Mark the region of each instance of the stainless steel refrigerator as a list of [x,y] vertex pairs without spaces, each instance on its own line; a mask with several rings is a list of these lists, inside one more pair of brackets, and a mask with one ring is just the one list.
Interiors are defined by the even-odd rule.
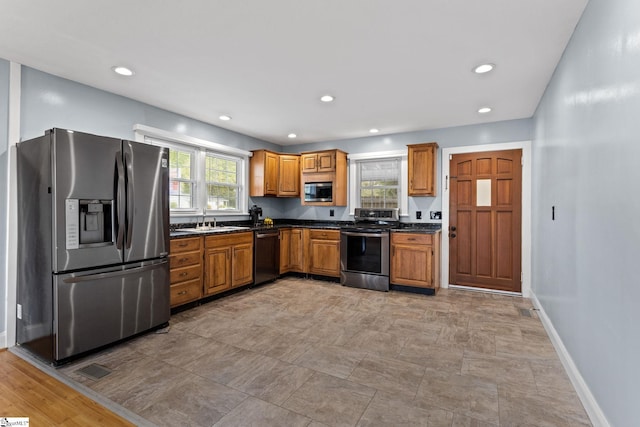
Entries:
[[51,129],[42,137],[17,143],[18,205],[19,231],[17,301],[17,343],[41,358],[54,364],[84,352],[95,349],[165,324],[170,316],[168,255],[169,250],[168,149],[140,143],[60,129]]

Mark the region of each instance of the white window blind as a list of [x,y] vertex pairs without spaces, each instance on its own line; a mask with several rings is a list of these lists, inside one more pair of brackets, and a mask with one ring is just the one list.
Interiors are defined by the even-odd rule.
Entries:
[[399,208],[400,169],[400,161],[397,157],[390,159],[362,160],[357,162],[358,172],[359,191],[360,207],[367,208]]

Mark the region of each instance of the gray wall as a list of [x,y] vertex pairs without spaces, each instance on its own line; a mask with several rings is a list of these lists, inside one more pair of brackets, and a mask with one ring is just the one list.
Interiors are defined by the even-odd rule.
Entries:
[[[440,148],[477,145],[532,140],[534,128],[532,118],[475,125],[375,136],[355,139],[341,140],[310,144],[283,147],[284,151],[291,152],[297,152],[338,148],[350,154],[381,151],[390,151],[406,149],[406,144],[415,144],[425,142],[437,142]],[[350,220],[348,207],[335,207],[335,219],[329,216],[330,208],[324,207],[317,208],[301,206],[298,199],[286,200],[284,212],[286,218],[299,218],[327,220],[331,219]],[[423,222],[432,222],[429,218],[429,211],[438,211],[442,210],[441,194],[436,197],[410,197],[408,207],[410,216],[402,221]],[[442,159],[438,157],[438,188],[440,188],[440,171]],[[417,210],[422,211],[422,220],[418,221],[415,215]]]
[[9,62],[0,58],[0,334],[6,330],[5,317],[5,302],[7,286],[5,282],[6,274],[6,262],[7,256],[6,251],[7,231],[6,224],[8,211],[6,202],[7,198],[7,194],[8,176],[7,176],[9,156],[8,145],[8,118],[9,96]]
[[[533,145],[533,290],[609,421],[614,426],[640,426],[640,370],[638,363],[640,359],[640,290],[637,266],[640,261],[640,169],[638,165],[640,153],[640,4],[637,0],[590,0],[535,115],[535,137]],[[551,220],[552,205],[556,210],[556,221]]]
[[133,124],[142,124],[246,150],[265,148],[279,150],[280,146],[214,126],[117,95],[64,79],[27,67],[23,67],[22,78],[21,123],[21,141],[42,135],[45,129],[56,127],[69,129],[125,139],[134,139]]

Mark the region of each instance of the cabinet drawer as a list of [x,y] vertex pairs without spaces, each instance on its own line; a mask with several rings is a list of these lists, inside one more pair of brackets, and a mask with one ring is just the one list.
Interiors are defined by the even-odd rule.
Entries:
[[208,248],[223,247],[235,245],[240,244],[253,243],[253,232],[240,232],[214,236],[207,236],[205,239],[205,247]]
[[433,244],[433,234],[423,234],[401,233],[391,233],[391,243],[420,244],[429,245]]
[[183,252],[188,252],[193,251],[200,250],[201,244],[201,239],[199,236],[194,238],[174,239],[170,241],[170,252],[171,254]]
[[170,269],[178,268],[193,265],[200,265],[202,258],[201,251],[196,251],[192,252],[180,253],[174,254],[169,257],[170,265]]
[[309,232],[310,239],[321,240],[340,240],[340,232],[337,230],[327,230],[315,229],[311,229]]
[[172,285],[170,288],[170,304],[172,307],[196,300],[201,297],[201,284],[199,279],[189,281],[180,283],[176,285]]
[[198,263],[198,265],[191,266],[173,269],[170,270],[170,280],[171,284],[194,279],[199,279],[201,275],[201,267]]

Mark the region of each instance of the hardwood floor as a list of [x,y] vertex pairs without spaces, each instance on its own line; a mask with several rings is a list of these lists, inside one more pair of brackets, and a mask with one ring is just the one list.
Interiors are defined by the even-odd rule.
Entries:
[[89,425],[134,426],[132,424],[90,399],[41,371],[19,357],[6,350],[0,350],[0,417],[28,417],[31,425],[38,426],[85,426]]

